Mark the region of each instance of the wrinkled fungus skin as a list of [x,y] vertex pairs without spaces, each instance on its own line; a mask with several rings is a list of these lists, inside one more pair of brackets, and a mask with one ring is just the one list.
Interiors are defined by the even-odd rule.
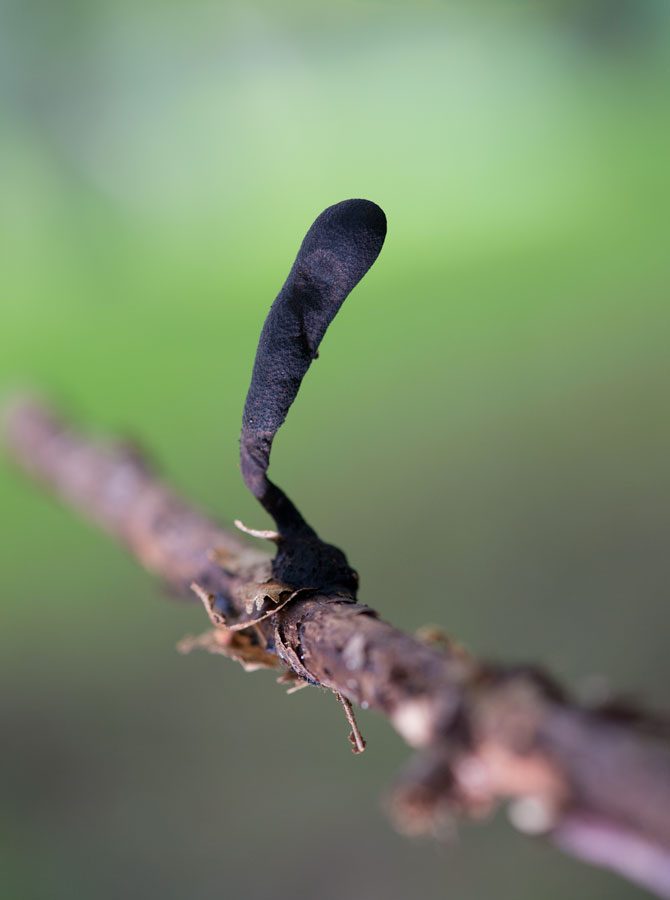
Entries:
[[322,541],[282,490],[266,477],[273,438],[283,422],[329,325],[347,296],[373,264],[382,248],[386,234],[386,218],[379,206],[367,200],[350,199],[327,208],[314,222],[305,237],[286,281],[272,306],[262,329],[243,415],[240,454],[242,474],[246,485],[275,520],[280,537],[273,567],[274,577],[297,588],[342,588],[355,597],[358,578],[341,550]]

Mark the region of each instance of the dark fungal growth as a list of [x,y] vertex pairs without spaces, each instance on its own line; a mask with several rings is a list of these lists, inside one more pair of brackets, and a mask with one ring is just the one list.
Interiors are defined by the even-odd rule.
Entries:
[[262,330],[244,410],[241,438],[241,468],[245,484],[275,520],[279,535],[277,553],[273,563],[273,574],[278,579],[297,588],[343,588],[354,597],[358,579],[341,550],[322,541],[283,491],[266,477],[273,439],[284,420],[329,325],[347,296],[376,260],[386,236],[386,217],[375,203],[360,199],[350,199],[329,207],[315,220],[304,239],[287,279],[271,308]]

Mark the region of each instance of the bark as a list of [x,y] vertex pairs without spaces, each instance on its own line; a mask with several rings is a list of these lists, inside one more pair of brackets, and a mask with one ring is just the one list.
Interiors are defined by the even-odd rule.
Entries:
[[[387,805],[398,827],[407,833],[437,832],[457,814],[482,817],[502,801],[508,802],[511,821],[524,832],[541,834],[572,855],[613,870],[663,896],[670,897],[670,731],[668,724],[642,712],[612,705],[593,708],[578,704],[540,669],[492,665],[472,659],[458,645],[435,631],[414,638],[402,633],[342,591],[336,595],[274,582],[268,561],[237,535],[191,507],[158,479],[141,453],[126,444],[93,440],[83,436],[38,401],[23,398],[12,405],[5,416],[4,441],[11,456],[27,472],[127,546],[145,567],[187,597],[203,599],[215,628],[191,643],[236,658],[248,668],[276,665],[293,688],[306,682],[328,687],[352,703],[381,712],[417,753],[389,794]],[[364,746],[357,735],[354,750]]]

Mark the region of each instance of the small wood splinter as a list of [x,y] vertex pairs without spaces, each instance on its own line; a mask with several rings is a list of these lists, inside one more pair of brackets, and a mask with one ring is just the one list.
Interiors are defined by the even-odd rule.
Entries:
[[276,542],[281,538],[279,532],[271,530],[260,530],[247,527],[239,520],[235,518],[234,524],[240,531],[254,537],[271,541]]
[[352,729],[349,739],[353,746],[352,747],[353,752],[358,755],[366,749],[366,743],[360,731],[356,721],[352,705],[346,697],[338,691],[334,691],[335,696],[339,701],[344,709],[345,715]]

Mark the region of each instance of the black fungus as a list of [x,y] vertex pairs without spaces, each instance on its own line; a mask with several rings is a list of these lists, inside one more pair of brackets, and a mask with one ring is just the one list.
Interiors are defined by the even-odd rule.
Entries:
[[271,308],[262,330],[244,410],[241,440],[241,468],[245,483],[275,520],[280,537],[273,570],[276,577],[298,588],[345,587],[353,596],[357,585],[357,574],[350,568],[342,551],[321,541],[283,491],[266,477],[273,438],[283,423],[328,326],[347,296],[376,260],[386,236],[386,218],[379,206],[367,200],[350,199],[327,208],[315,221],[306,235],[287,279]]

